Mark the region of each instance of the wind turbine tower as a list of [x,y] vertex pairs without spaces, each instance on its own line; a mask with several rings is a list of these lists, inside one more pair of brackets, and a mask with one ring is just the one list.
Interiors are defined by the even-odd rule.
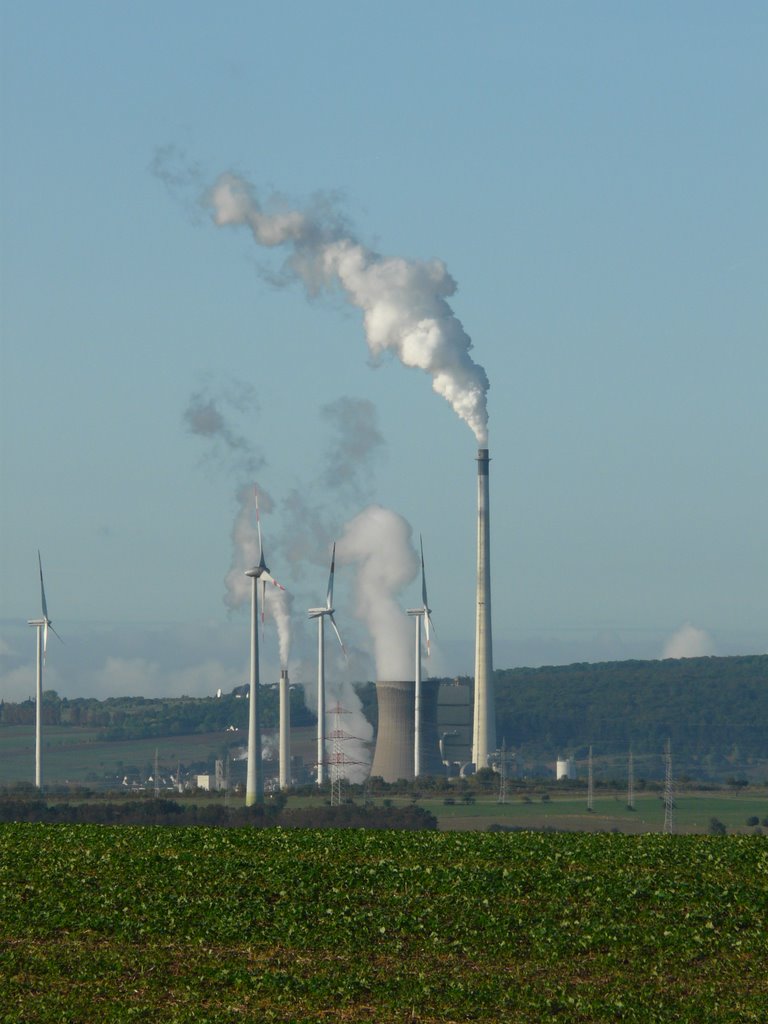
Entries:
[[422,771],[421,756],[422,736],[421,705],[422,673],[421,646],[422,618],[424,622],[424,628],[427,652],[428,657],[430,653],[430,645],[431,611],[428,604],[424,562],[423,541],[420,534],[422,593],[422,606],[417,609],[408,610],[408,614],[415,617],[415,666],[414,721],[414,778],[418,778]]
[[38,557],[41,594],[41,607],[42,615],[39,619],[28,620],[28,624],[36,628],[36,710],[35,733],[35,786],[39,789],[42,785],[42,681],[47,649],[48,628],[61,640],[60,636],[56,633],[48,614],[44,585],[40,551],[38,549]]
[[328,617],[335,632],[343,653],[346,658],[346,652],[333,615],[333,590],[335,566],[335,543],[333,544],[326,603],[324,607],[308,609],[309,619],[316,618],[318,622],[318,668],[317,691],[317,783],[319,787],[325,783],[326,748],[325,673],[324,619]]
[[279,784],[281,789],[288,789],[291,784],[290,718],[290,689],[287,669],[283,669],[280,674],[279,691]]
[[246,571],[245,575],[252,579],[251,610],[250,667],[249,717],[248,726],[248,745],[245,807],[253,806],[257,802],[263,802],[264,792],[259,697],[258,586],[261,582],[262,592],[262,621],[263,621],[266,584],[269,583],[281,590],[286,589],[272,577],[265,563],[261,533],[257,491],[254,487],[255,505],[260,557],[258,565]]

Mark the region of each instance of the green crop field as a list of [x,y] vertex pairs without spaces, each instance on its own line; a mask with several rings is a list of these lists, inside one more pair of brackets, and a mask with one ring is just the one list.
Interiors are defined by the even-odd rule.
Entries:
[[536,1022],[765,1022],[768,1003],[768,841],[758,836],[692,836],[584,834],[335,831],[8,824],[0,826],[0,1020],[7,1024],[86,1024],[272,1021],[289,1022]]

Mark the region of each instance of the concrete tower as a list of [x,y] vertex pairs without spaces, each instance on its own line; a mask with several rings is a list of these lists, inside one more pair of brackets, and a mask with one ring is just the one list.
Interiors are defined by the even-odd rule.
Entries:
[[490,756],[496,748],[495,700],[493,678],[490,562],[489,449],[480,448],[477,455],[478,473],[477,573],[476,610],[476,636],[474,692],[473,743],[473,760],[477,770],[488,766]]
[[[414,780],[415,686],[413,679],[393,681],[376,681],[378,712],[378,725],[375,751],[370,776],[383,778],[387,782],[394,782],[399,779]],[[438,680],[424,680],[422,684],[420,707],[421,729],[421,774],[434,775],[444,775],[444,770],[439,749],[437,726],[437,704]]]
[[284,669],[280,672],[279,693],[279,784],[281,789],[289,788],[291,784],[290,720],[290,695],[288,671]]

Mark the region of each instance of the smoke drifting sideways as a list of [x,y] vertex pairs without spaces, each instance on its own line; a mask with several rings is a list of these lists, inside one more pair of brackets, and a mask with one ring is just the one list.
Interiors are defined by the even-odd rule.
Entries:
[[340,565],[354,563],[357,567],[355,583],[354,614],[365,623],[372,639],[377,678],[388,680],[412,679],[414,671],[414,659],[411,623],[396,600],[396,595],[416,577],[420,563],[412,541],[412,528],[402,516],[380,505],[370,505],[346,524],[336,549],[337,560]]
[[283,268],[282,280],[300,280],[310,295],[340,287],[348,302],[362,311],[367,344],[374,363],[391,351],[405,366],[421,369],[431,376],[433,390],[448,401],[458,416],[469,425],[480,445],[487,445],[488,431],[487,395],[489,384],[485,370],[470,357],[472,342],[447,300],[458,288],[442,260],[413,261],[398,257],[384,257],[358,242],[330,203],[315,203],[304,211],[290,208],[273,196],[265,210],[251,185],[241,177],[229,173],[221,175],[205,197],[216,225],[249,228],[257,245],[266,248],[286,248],[288,252]]

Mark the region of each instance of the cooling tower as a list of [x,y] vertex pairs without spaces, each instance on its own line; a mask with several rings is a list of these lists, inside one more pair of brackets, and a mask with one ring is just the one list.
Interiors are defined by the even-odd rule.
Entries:
[[495,703],[493,681],[490,562],[489,451],[481,448],[477,454],[478,472],[477,574],[476,609],[476,634],[474,694],[473,741],[473,761],[477,770],[488,766],[490,756],[496,749]]
[[291,774],[290,767],[291,763],[290,740],[290,695],[288,670],[281,670],[279,686],[279,785],[281,789],[289,788],[291,784]]
[[[377,681],[378,725],[375,751],[370,776],[383,778],[387,782],[395,782],[399,779],[414,780],[414,764],[415,684],[413,680],[401,681]],[[437,680],[422,681],[420,709],[421,725],[421,753],[422,775],[445,775],[440,755],[437,726],[437,699],[439,684]]]

